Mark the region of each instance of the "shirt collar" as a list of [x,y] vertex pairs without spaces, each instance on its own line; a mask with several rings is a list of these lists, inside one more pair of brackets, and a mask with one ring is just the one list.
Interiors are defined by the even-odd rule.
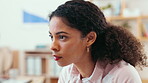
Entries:
[[[97,78],[102,79],[104,69],[103,68],[100,64],[99,62],[96,62],[94,70],[91,76],[87,78],[83,78],[89,80],[91,82],[95,82],[97,80],[99,79]],[[71,77],[73,78],[77,77],[75,78],[80,79],[80,74],[76,67],[75,68],[74,64],[72,64],[72,68],[70,74],[71,72]]]

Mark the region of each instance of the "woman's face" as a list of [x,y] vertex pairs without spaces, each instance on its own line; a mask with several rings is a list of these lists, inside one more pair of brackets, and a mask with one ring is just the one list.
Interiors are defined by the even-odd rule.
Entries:
[[52,17],[51,21],[50,19],[49,30],[49,36],[50,36],[52,41],[51,42],[51,47],[50,47],[52,51],[52,55],[53,55],[55,61],[57,61],[57,62],[60,66],[64,66],[68,65],[72,63],[77,64],[82,62],[80,61],[82,61],[86,58],[88,58],[86,50],[86,38],[82,38],[81,33],[81,32],[76,29],[70,27],[65,24],[60,17]]

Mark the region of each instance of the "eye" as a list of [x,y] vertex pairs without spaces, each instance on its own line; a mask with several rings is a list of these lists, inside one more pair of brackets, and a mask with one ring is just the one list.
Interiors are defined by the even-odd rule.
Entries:
[[59,39],[61,40],[65,40],[69,37],[63,35],[59,35]]
[[51,35],[49,35],[50,39],[53,40],[53,36]]

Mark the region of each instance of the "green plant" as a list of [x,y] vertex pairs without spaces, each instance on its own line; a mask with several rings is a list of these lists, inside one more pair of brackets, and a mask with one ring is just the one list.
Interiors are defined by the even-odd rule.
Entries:
[[111,6],[113,5],[109,4],[100,8],[102,9],[100,10],[105,10],[113,7]]

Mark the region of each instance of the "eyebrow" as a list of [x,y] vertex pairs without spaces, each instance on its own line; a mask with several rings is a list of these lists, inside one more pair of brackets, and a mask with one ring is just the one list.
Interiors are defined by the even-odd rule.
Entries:
[[[69,33],[62,31],[58,32],[57,31],[56,35],[64,33],[65,34],[69,34]],[[49,34],[52,34],[50,32],[49,30]]]

